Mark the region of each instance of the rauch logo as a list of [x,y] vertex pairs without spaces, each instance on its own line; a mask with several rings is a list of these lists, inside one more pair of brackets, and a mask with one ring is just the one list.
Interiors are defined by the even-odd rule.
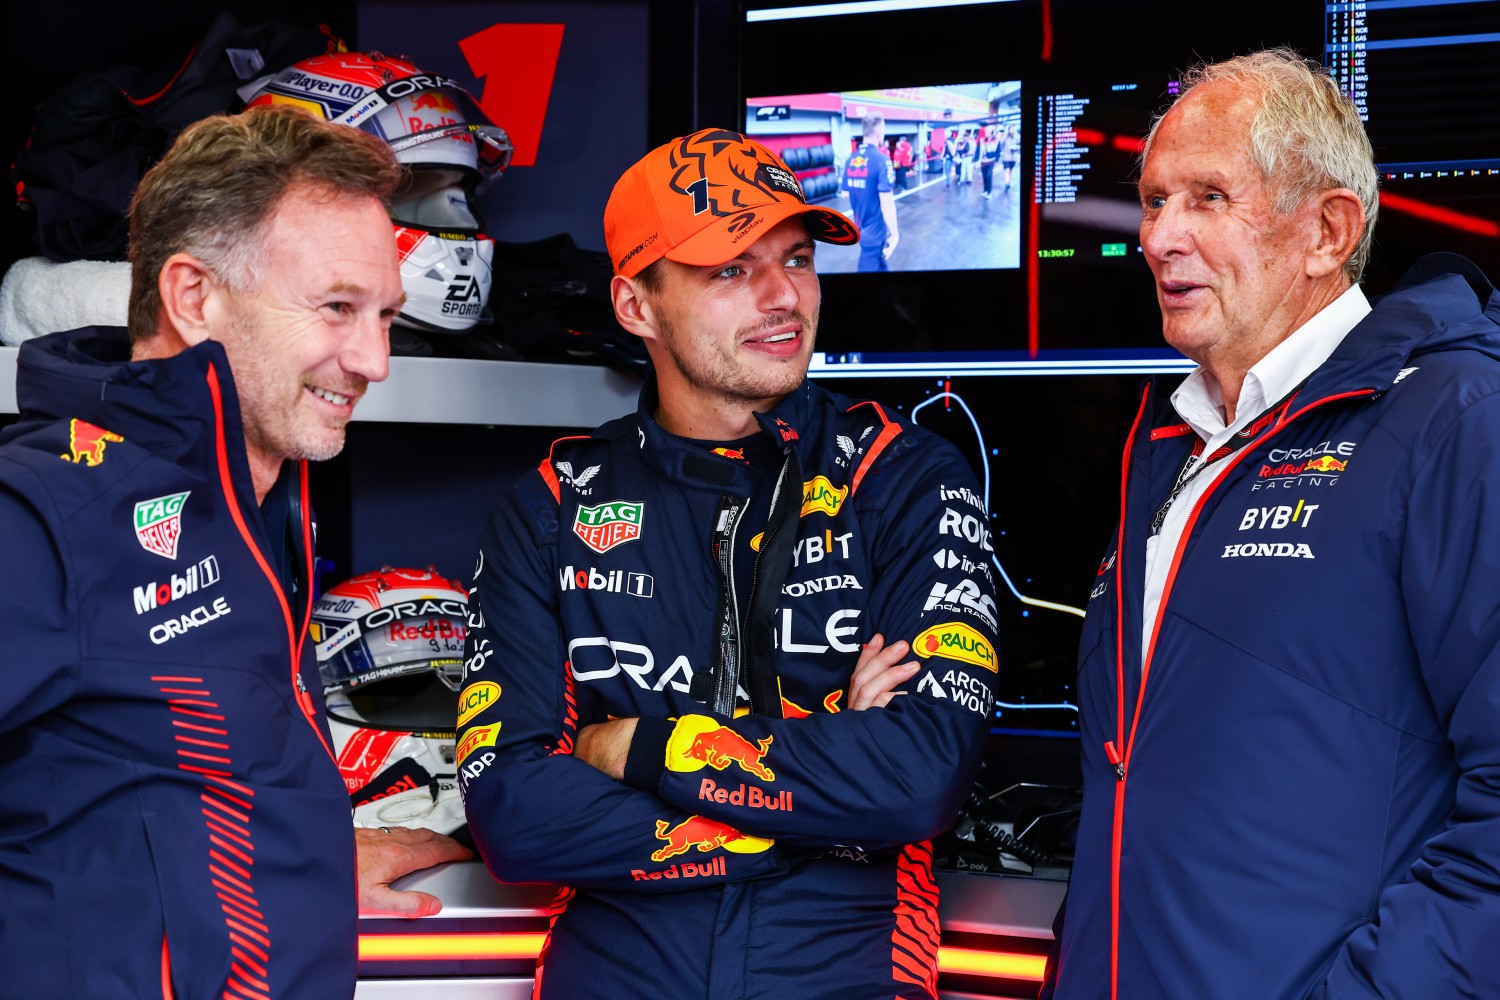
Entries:
[[805,516],[811,513],[822,513],[831,516],[837,515],[849,491],[847,486],[840,488],[834,487],[829,479],[819,474],[804,484],[803,503],[800,514]]
[[912,643],[912,650],[922,657],[940,656],[979,666],[991,672],[997,672],[996,658],[992,646],[982,635],[968,625],[956,622],[933,626],[922,632]]

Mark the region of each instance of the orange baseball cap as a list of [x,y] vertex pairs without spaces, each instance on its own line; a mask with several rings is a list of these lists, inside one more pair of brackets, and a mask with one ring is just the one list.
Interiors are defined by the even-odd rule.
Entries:
[[856,244],[860,235],[853,221],[838,211],[806,204],[802,188],[784,162],[766,147],[734,131],[707,128],[654,149],[625,172],[612,191],[604,213],[605,242],[616,273],[630,278],[662,257],[687,265],[712,266],[734,259],[746,247],[783,220],[802,213],[812,239],[840,245]]

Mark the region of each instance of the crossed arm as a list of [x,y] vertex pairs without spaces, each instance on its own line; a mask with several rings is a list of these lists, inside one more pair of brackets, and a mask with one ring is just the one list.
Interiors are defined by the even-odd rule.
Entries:
[[[848,708],[856,711],[884,707],[900,693],[895,689],[913,676],[919,665],[916,660],[901,661],[910,650],[909,643],[902,639],[886,647],[883,635],[877,634],[862,649],[850,682]],[[573,755],[618,781],[622,779],[636,725],[636,718],[622,718],[585,726],[578,735]]]

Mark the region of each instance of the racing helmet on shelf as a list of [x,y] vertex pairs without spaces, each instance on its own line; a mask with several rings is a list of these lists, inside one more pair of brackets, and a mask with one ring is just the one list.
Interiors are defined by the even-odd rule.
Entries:
[[455,768],[455,725],[458,692],[462,681],[468,602],[464,586],[429,569],[384,567],[333,586],[315,603],[309,628],[315,646],[338,766],[348,788],[357,821],[370,825],[420,826],[449,834],[464,824]]
[[487,306],[492,280],[494,242],[486,236],[472,197],[481,184],[503,173],[514,150],[504,130],[489,121],[465,89],[454,80],[423,71],[403,57],[354,52],[314,56],[255,83],[246,105],[289,104],[331,120],[363,129],[385,140],[409,171],[411,179],[391,204],[406,300],[396,322],[422,330],[462,333],[488,317]]

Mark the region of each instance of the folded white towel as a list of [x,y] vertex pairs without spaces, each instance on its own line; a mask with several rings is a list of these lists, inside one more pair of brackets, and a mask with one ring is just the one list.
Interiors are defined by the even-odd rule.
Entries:
[[15,346],[28,339],[49,333],[89,326],[126,326],[130,281],[130,263],[82,260],[60,264],[42,256],[19,259],[9,268],[0,284],[0,343]]

